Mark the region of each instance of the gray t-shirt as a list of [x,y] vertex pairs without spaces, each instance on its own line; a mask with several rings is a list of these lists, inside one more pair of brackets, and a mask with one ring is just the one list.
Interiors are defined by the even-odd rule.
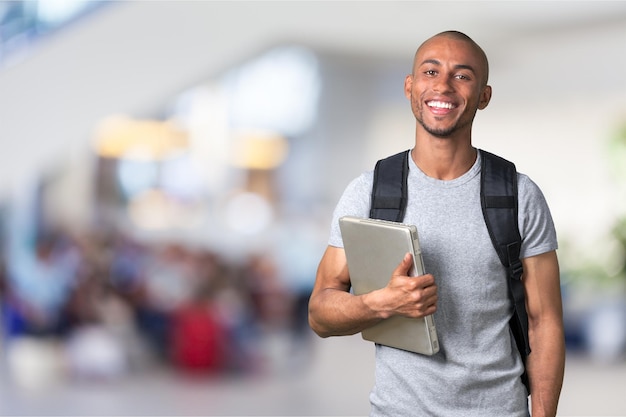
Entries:
[[[447,182],[426,176],[409,157],[408,202],[404,223],[417,225],[426,271],[434,275],[438,288],[438,309],[434,316],[441,349],[435,356],[426,356],[380,345],[376,346],[375,384],[370,394],[371,416],[499,416],[528,416],[527,394],[520,378],[524,368],[509,329],[512,308],[508,296],[506,272],[493,247],[485,225],[480,202],[480,155],[470,170],[460,177]],[[557,249],[556,231],[545,199],[538,187],[526,175],[518,174],[519,224],[522,241],[521,257],[525,258]],[[334,212],[329,241],[330,246],[343,247],[338,219],[345,215],[369,217],[373,171],[368,171],[352,181],[345,190]]]

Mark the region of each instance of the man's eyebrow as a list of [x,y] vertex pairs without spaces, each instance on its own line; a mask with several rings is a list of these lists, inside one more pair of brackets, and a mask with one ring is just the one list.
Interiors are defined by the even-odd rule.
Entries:
[[[465,69],[470,71],[476,74],[476,71],[473,66],[466,64],[458,64],[453,67],[456,69]],[[420,66],[426,64],[441,65],[441,61],[434,59],[426,59],[420,63]]]
[[420,63],[420,66],[426,64],[428,64],[441,65],[440,61],[439,61],[435,59],[426,59]]
[[466,69],[474,73],[476,73],[476,72],[473,66],[465,64],[458,64],[454,66],[456,67],[454,68],[459,69]]

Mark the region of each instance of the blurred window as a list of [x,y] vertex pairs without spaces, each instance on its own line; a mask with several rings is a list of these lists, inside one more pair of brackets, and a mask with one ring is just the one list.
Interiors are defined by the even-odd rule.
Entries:
[[30,49],[36,41],[55,32],[79,18],[99,8],[107,2],[102,0],[40,0],[18,1],[6,1],[0,0],[0,67],[7,66],[11,63],[16,62],[28,54]]
[[294,46],[283,46],[272,50],[238,68],[227,73],[224,79],[224,84],[230,96],[230,112],[231,126],[235,129],[263,129],[293,137],[301,134],[309,128],[317,117],[317,106],[321,83],[318,60],[314,53],[306,48]]

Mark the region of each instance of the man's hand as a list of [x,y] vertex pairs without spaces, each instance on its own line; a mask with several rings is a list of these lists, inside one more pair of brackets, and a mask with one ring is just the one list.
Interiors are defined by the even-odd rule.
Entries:
[[387,286],[364,296],[364,300],[365,304],[369,304],[376,310],[380,311],[384,319],[396,315],[400,315],[408,317],[417,318],[432,314],[436,311],[437,293],[437,288],[434,277],[430,274],[412,277],[408,275],[413,263],[413,259],[411,254],[407,253],[403,259],[393,272],[390,280]]

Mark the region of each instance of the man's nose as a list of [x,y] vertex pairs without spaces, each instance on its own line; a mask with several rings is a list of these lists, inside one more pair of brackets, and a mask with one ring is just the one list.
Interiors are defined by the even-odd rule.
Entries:
[[433,90],[440,93],[445,93],[453,91],[454,89],[452,82],[452,76],[442,75],[435,79],[433,87]]

